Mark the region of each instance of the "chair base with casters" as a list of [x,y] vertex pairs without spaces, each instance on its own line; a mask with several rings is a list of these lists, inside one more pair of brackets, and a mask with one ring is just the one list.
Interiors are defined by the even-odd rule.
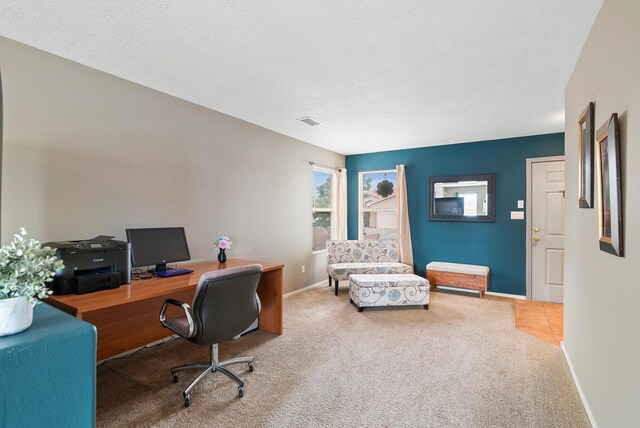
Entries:
[[246,363],[250,372],[254,372],[254,357],[239,357],[230,359],[220,362],[218,356],[218,344],[213,344],[210,349],[210,361],[207,363],[198,363],[179,366],[171,368],[174,384],[178,381],[177,372],[196,368],[206,368],[183,392],[184,402],[185,407],[190,407],[190,393],[200,381],[204,379],[209,372],[219,372],[225,375],[235,382],[238,386],[238,397],[242,398],[244,394],[244,382],[237,376],[223,367],[234,364]]

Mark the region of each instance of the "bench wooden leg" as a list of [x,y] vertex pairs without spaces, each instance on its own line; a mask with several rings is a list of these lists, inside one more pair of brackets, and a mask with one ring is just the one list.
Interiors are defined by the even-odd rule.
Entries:
[[364,311],[364,307],[358,307],[358,312],[363,312]]
[[338,296],[338,291],[339,281],[337,280],[333,281],[335,282],[335,296]]
[[426,310],[430,309],[429,308],[429,304],[425,304],[424,306],[423,304],[423,308]]
[[328,278],[328,282],[330,288],[332,285],[332,278],[329,274]]

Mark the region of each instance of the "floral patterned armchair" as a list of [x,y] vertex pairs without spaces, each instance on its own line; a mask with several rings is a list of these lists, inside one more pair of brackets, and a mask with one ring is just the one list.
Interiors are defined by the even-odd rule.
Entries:
[[396,240],[386,239],[388,240],[333,240],[327,241],[327,252],[328,258],[327,269],[330,287],[332,283],[332,278],[335,284],[335,295],[338,295],[339,281],[347,280],[351,274],[396,274],[413,273],[413,267],[399,262],[399,253]]

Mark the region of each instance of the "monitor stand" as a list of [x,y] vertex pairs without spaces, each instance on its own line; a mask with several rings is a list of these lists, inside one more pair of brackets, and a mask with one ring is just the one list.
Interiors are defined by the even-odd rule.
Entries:
[[155,269],[151,269],[152,272],[166,271],[167,269],[167,264],[165,263],[161,263],[163,264],[156,264]]

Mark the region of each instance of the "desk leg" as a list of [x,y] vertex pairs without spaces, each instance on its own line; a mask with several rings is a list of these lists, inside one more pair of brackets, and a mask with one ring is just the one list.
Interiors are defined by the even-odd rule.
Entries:
[[283,333],[283,268],[271,271],[264,272],[258,285],[257,292],[262,304],[262,308],[259,317],[259,329],[279,335]]

